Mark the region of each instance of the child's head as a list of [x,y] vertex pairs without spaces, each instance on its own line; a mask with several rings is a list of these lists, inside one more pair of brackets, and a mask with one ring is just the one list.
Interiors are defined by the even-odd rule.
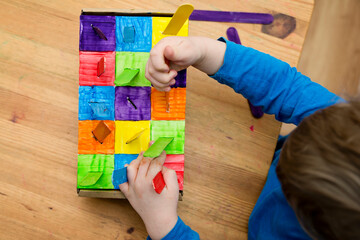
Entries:
[[277,174],[282,186],[283,191],[289,203],[294,210],[301,224],[311,237],[319,240],[326,239],[360,239],[360,102],[349,102],[335,105],[319,111],[303,120],[297,128],[288,138],[283,148],[277,168]]

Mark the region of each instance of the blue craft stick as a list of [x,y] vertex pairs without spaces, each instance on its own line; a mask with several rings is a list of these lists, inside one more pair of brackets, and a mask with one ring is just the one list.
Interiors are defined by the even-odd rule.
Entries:
[[127,167],[122,168],[117,170],[114,170],[112,176],[112,184],[113,184],[115,189],[119,189],[119,184],[120,184],[124,183],[128,181],[127,176]]
[[111,117],[111,113],[108,108],[106,104],[107,103],[99,102],[89,102],[90,106],[93,112],[93,118],[96,119],[104,119],[109,118]]
[[132,27],[124,27],[124,42],[127,43],[134,43],[135,41],[135,29],[132,25]]

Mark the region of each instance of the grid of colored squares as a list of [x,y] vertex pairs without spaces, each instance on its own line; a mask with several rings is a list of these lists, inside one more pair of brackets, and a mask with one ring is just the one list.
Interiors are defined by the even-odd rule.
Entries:
[[[161,34],[170,21],[170,17],[109,16],[92,15],[80,15],[80,31],[79,58],[80,62],[79,73],[79,107],[78,170],[78,181],[77,188],[82,189],[119,189],[112,181],[113,171],[121,169],[135,159],[141,151],[147,150],[150,141],[154,141],[161,137],[171,137],[175,139],[166,147],[167,156],[164,166],[175,170],[178,176],[179,188],[183,190],[184,162],[185,121],[186,84],[186,70],[180,71],[175,79],[176,83],[168,94],[157,91],[145,77],[145,68],[152,47],[166,35]],[[188,36],[188,20],[178,32],[177,36]]]

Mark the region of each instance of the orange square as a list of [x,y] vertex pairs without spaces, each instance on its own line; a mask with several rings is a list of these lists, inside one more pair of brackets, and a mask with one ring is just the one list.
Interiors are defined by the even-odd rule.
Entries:
[[115,125],[114,121],[108,120],[104,120],[105,124],[110,128],[111,132],[104,140],[102,144],[95,139],[92,132],[96,127],[100,121],[98,120],[87,120],[83,121],[79,121],[79,126],[78,149],[78,154],[114,154],[115,132]]
[[166,111],[166,99],[165,92],[161,92],[152,87],[151,98],[151,120],[184,120],[185,118],[186,91],[186,88],[172,88],[169,94],[169,112]]

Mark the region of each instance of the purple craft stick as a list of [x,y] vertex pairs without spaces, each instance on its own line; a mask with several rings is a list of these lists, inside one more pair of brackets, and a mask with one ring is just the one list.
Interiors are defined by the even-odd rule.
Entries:
[[150,102],[151,87],[115,87],[115,120],[126,120],[130,121],[149,120],[151,119],[151,100]]
[[227,34],[228,40],[240,45],[242,45],[237,31],[234,27],[229,27],[227,30]]
[[[228,40],[240,45],[241,45],[241,43],[237,30],[233,27],[231,27],[227,29],[227,34]],[[248,102],[251,112],[253,116],[253,117],[257,118],[261,118],[264,114],[263,110],[262,112],[262,107],[256,106],[254,106],[248,99]]]
[[264,114],[263,110],[262,112],[262,107],[256,106],[255,106],[248,100],[247,100],[252,114],[254,118],[261,118]]
[[190,16],[189,18],[190,20],[203,21],[226,22],[248,23],[263,24],[269,24],[273,22],[273,16],[270,14],[259,13],[239,12],[214,11],[200,10],[194,10]]

